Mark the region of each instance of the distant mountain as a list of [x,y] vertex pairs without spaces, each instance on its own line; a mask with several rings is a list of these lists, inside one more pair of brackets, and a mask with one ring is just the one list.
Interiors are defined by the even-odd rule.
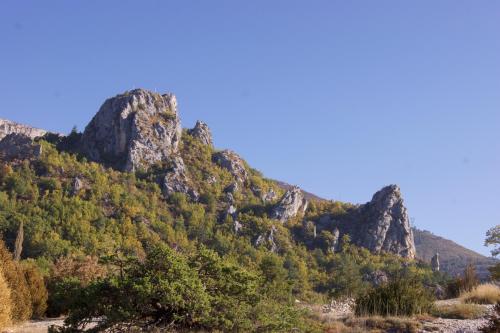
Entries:
[[436,252],[439,252],[441,270],[448,273],[453,276],[461,274],[464,270],[467,264],[471,263],[476,266],[477,272],[481,279],[487,279],[489,276],[488,266],[489,267],[499,262],[496,259],[484,256],[478,253],[464,247],[450,240],[443,238],[425,230],[421,230],[414,228],[413,231],[415,244],[417,253],[417,257],[429,263]]

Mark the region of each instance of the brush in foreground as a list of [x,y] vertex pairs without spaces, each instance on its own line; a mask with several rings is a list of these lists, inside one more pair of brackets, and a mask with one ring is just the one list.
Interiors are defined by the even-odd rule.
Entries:
[[468,292],[462,293],[460,296],[460,300],[464,303],[489,304],[495,304],[500,301],[500,288],[493,284],[482,284]]
[[482,306],[476,304],[472,304],[454,303],[456,304],[443,305],[439,305],[435,307],[432,311],[432,315],[443,318],[450,319],[475,319],[479,318],[484,317],[486,313],[486,309]]

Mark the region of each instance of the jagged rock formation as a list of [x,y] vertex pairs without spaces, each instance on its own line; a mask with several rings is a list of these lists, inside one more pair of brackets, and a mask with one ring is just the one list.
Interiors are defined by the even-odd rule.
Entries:
[[137,89],[106,100],[97,113],[85,129],[82,139],[82,150],[91,160],[107,164],[123,171],[134,171],[140,169],[146,169],[153,164],[167,160],[176,153],[181,136],[181,125],[177,109],[177,102],[174,94],[165,94],[161,95],[141,89]]
[[335,244],[331,245],[338,248],[340,239],[346,234],[350,236],[352,243],[368,249],[374,253],[387,252],[411,259],[415,258],[415,247],[411,228],[407,211],[403,201],[399,187],[395,185],[390,185],[375,193],[371,201],[363,205],[354,206],[341,216],[333,216],[330,214],[324,214],[315,221],[318,234],[324,230],[331,233]]
[[22,134],[28,137],[34,139],[32,138],[39,137],[45,135],[47,131],[29,126],[21,124],[11,121],[3,119],[0,119],[0,140],[9,134]]
[[434,272],[436,272],[440,270],[439,254],[437,251],[436,253],[431,259],[431,267]]
[[183,159],[176,155],[170,162],[171,166],[164,177],[162,182],[162,186],[163,194],[167,197],[176,192],[181,193],[188,195],[191,199],[195,201],[199,199],[199,194],[190,186],[188,176],[187,178],[185,165]]
[[416,253],[412,231],[407,211],[403,201],[399,187],[396,185],[390,185],[382,189],[375,194],[370,202],[361,207],[362,213],[366,218],[363,228],[364,236],[361,240],[361,244],[373,252],[378,253],[383,252],[391,252],[406,258],[414,258]]
[[245,165],[241,157],[234,152],[230,150],[224,150],[213,154],[212,160],[221,167],[228,170],[234,177],[238,182],[243,183],[248,179],[248,173],[246,169]]
[[201,142],[206,145],[213,146],[212,137],[212,135],[210,130],[207,124],[199,120],[196,123],[195,127],[192,129],[188,130],[188,133]]
[[0,140],[0,158],[4,160],[24,159],[35,158],[39,157],[42,153],[42,149],[41,145],[34,142],[33,139],[23,134],[17,133],[11,133]]
[[305,212],[308,204],[304,197],[300,188],[294,187],[286,192],[280,200],[273,209],[271,213],[271,218],[276,219],[282,222],[285,222],[294,217],[300,212]]

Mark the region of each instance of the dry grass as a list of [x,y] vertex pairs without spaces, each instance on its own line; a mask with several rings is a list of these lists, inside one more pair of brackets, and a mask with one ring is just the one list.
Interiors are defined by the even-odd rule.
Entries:
[[10,289],[8,286],[3,274],[3,270],[0,265],[0,330],[6,327],[11,321],[11,303],[12,305]]
[[432,310],[432,314],[437,317],[445,318],[450,319],[475,319],[479,318],[484,317],[486,313],[486,309],[482,306],[476,304],[472,304],[454,303],[456,304],[438,305]]
[[460,300],[464,303],[487,304],[495,304],[500,301],[500,288],[493,284],[483,284],[474,288],[472,291],[463,293],[460,296]]
[[417,333],[422,324],[416,319],[408,317],[391,317],[372,316],[368,317],[359,317],[351,318],[345,321],[346,326],[353,330],[347,332],[388,332],[388,331],[396,333]]

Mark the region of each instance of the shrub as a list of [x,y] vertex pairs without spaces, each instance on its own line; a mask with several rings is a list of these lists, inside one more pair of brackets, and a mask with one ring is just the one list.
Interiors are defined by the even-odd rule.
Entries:
[[460,295],[460,299],[465,303],[488,304],[495,304],[500,301],[500,288],[493,284],[483,284],[476,287],[469,292],[465,292]]
[[434,316],[443,318],[454,319],[475,319],[480,318],[484,316],[486,311],[482,306],[474,304],[455,303],[455,304],[440,305],[433,308],[431,312]]
[[405,315],[407,316],[425,313],[431,309],[433,304],[433,297],[431,293],[425,289],[421,282],[415,277],[407,277],[397,276],[388,283],[371,289],[365,294],[358,298],[355,311],[357,315],[377,315],[388,316],[392,315],[397,316]]
[[10,323],[11,319],[11,311],[12,305],[11,296],[11,292],[6,280],[4,278],[2,266],[0,266],[0,331],[4,328]]
[[5,279],[11,291],[12,307],[12,319],[14,322],[18,322],[26,320],[30,318],[32,313],[32,309],[30,292],[22,269],[20,265],[12,260],[12,255],[7,249],[2,241],[0,241],[0,262],[2,266]]
[[79,258],[74,256],[70,257],[62,257],[58,259],[52,267],[47,285],[49,292],[47,314],[52,317],[67,313],[72,299],[80,288],[88,286],[93,281],[105,275],[106,271],[104,267],[99,264],[97,258],[89,256]]
[[24,262],[23,267],[24,275],[30,292],[32,308],[32,316],[36,318],[41,318],[45,313],[47,308],[48,292],[45,283],[44,278],[41,273],[37,266],[32,262]]

